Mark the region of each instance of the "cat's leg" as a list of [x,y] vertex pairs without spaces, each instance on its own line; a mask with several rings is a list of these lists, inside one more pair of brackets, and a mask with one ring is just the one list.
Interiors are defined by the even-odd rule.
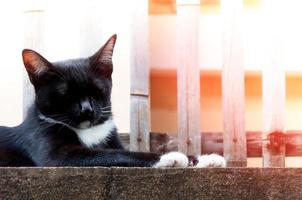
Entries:
[[15,148],[18,146],[13,143],[11,138],[10,135],[13,131],[14,133],[14,128],[11,128],[0,126],[0,166],[3,167],[9,167],[28,166],[34,166],[34,164],[31,159],[26,156],[21,149]]
[[217,154],[208,154],[210,155],[205,155],[197,156],[197,163],[195,167],[199,168],[214,167],[226,167],[226,161],[224,157]]
[[5,149],[1,149],[0,147],[0,166],[3,167],[14,167],[31,166],[35,166],[35,164],[33,162],[33,161],[26,157],[15,151]]
[[[36,160],[37,166],[102,166],[109,167],[113,166],[132,167],[188,167],[188,158],[184,154],[177,152],[172,152],[162,155],[157,154],[153,153],[133,152],[126,151],[120,150],[111,150],[89,149],[77,146],[68,146],[51,153],[51,156],[45,156],[47,159]],[[39,156],[39,158],[43,158],[44,156]]]

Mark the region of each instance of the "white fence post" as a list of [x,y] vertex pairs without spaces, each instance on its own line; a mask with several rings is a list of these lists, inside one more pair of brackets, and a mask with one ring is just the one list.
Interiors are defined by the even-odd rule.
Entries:
[[223,57],[222,80],[223,102],[223,133],[224,155],[227,161],[228,166],[232,166],[241,167],[246,166],[247,162],[246,137],[245,128],[245,92],[244,69],[244,53],[242,31],[242,26],[241,19],[242,21],[243,0],[221,0],[221,9],[223,20]]
[[263,16],[264,24],[262,32],[264,33],[264,45],[265,53],[264,58],[265,60],[262,73],[263,87],[262,94],[263,92],[263,167],[284,167],[285,165],[285,122],[286,107],[285,103],[286,99],[285,78],[285,73],[283,64],[282,43],[280,32],[282,28],[282,17],[280,14],[282,7],[281,0],[263,0]]
[[201,144],[200,121],[200,81],[199,58],[199,29],[200,7],[200,0],[177,0],[177,44],[178,52],[177,57],[178,61],[177,78],[177,83],[178,115],[178,150],[189,155],[196,155],[201,153]]
[[149,51],[148,42],[148,0],[136,0],[132,2],[134,7],[133,14],[132,26],[130,63],[131,67],[131,103],[130,114],[131,112],[130,121],[130,150],[137,151],[150,151],[150,117],[149,94],[149,66],[148,55]]

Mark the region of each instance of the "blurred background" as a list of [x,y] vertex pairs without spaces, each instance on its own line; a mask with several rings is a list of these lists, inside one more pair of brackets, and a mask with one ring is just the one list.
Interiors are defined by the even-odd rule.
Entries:
[[[2,4],[0,8],[0,45],[0,124],[10,126],[18,125],[22,120],[23,112],[23,81],[24,75],[21,52],[26,45],[26,40],[31,36],[28,28],[32,22],[32,17],[27,14],[33,11],[39,15],[39,22],[42,26],[43,45],[39,51],[50,61],[89,56],[100,48],[103,43],[114,33],[118,33],[118,38],[114,56],[113,94],[112,95],[114,115],[120,132],[129,132],[130,90],[130,73],[129,50],[131,30],[131,1],[120,0],[62,1],[24,1],[20,0]],[[176,50],[176,9],[175,0],[149,0],[149,39],[151,107],[151,132],[177,133],[177,86],[176,71],[177,67]],[[222,102],[221,79],[222,53],[222,18],[220,14],[220,0],[202,0],[200,8],[200,35],[199,39],[200,56],[201,130],[209,132],[222,131]],[[301,8],[302,4],[299,0],[283,0],[279,10],[279,16],[275,21],[279,27],[280,42],[282,43],[282,52],[286,74],[286,130],[302,130],[302,61],[301,57],[302,39],[302,28],[299,23],[302,18]],[[243,29],[245,57],[244,61],[246,90],[246,131],[260,131],[262,127],[262,102],[261,61],[266,53],[262,48],[263,34],[262,9],[264,0],[244,0]],[[301,161],[297,160],[288,164],[298,166]],[[259,161],[249,163],[250,166],[258,166]]]

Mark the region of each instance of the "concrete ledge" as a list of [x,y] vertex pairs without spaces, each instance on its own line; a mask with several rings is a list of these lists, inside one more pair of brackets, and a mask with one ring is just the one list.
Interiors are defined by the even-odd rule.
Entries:
[[170,199],[201,199],[205,200],[210,199],[242,199],[255,200],[264,199],[283,200],[288,199],[292,200],[297,199],[302,199],[302,168],[228,168],[220,169],[216,168],[200,169],[191,168],[181,169],[127,168],[76,168],[0,168],[0,199],[110,199],[138,199],[142,200],[149,199],[161,199],[165,200]]

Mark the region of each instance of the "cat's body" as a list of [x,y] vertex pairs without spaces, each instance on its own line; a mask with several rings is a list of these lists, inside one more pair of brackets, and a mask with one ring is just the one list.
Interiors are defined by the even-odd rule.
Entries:
[[[33,106],[24,122],[19,126],[11,128],[0,127],[0,165],[5,166],[153,166],[159,159],[158,154],[128,152],[124,150],[119,140],[115,127],[109,125],[110,129],[101,126],[108,126],[105,122],[96,130],[101,140],[95,137],[91,139],[85,139],[89,133],[83,132],[78,133],[62,124],[52,122],[40,117],[37,109]],[[99,143],[91,145],[91,141],[99,141]],[[82,134],[82,141],[78,134]],[[106,120],[110,123],[111,119]],[[88,129],[79,130],[90,130]]]
[[[173,166],[184,167],[188,166],[189,162],[188,158],[182,153],[174,152],[162,155],[151,153],[133,152],[125,151],[118,137],[117,130],[112,117],[111,108],[111,89],[112,85],[111,76],[113,70],[112,57],[116,36],[114,35],[107,42],[97,53],[92,56],[87,58],[68,60],[59,62],[51,63],[39,54],[31,50],[23,50],[23,60],[30,79],[34,87],[36,96],[35,101],[29,110],[23,123],[19,126],[10,128],[6,127],[0,127],[0,166],[111,166],[142,167],[171,167]],[[225,161],[215,157],[207,163],[203,162],[204,166],[225,166]]]

